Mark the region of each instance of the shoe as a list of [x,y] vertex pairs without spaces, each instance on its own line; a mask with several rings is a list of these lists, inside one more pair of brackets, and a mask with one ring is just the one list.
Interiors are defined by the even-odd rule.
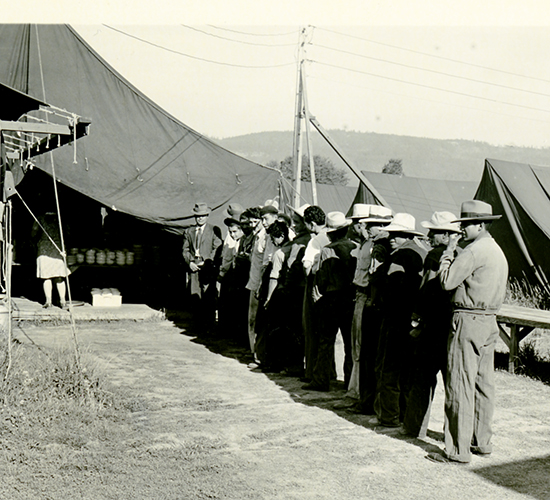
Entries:
[[372,417],[374,418],[369,419],[367,423],[371,425],[379,425],[380,423],[377,417]]
[[475,446],[472,446],[470,449],[471,453],[476,455],[482,458],[488,458],[491,456],[491,452],[482,452],[480,448]]
[[354,410],[359,407],[358,406],[357,402],[351,401],[343,401],[335,403],[332,407],[333,409],[338,410],[345,410],[349,411],[353,413],[358,413],[360,412],[352,411],[350,410]]
[[313,380],[312,379],[308,377],[303,376],[305,377],[300,377],[299,380],[300,382],[309,383]]
[[256,362],[252,362],[247,365],[247,368],[251,369],[251,370],[260,368],[260,364]]
[[355,414],[363,415],[375,418],[375,413],[372,409],[370,410],[366,410],[358,403],[355,404],[355,405],[348,408],[346,410],[348,413]]
[[42,306],[44,309],[48,309],[53,307],[52,303],[48,303],[50,302],[46,303]]
[[439,453],[429,453],[426,457],[426,459],[430,460],[432,462],[442,464],[463,465],[468,465],[468,462],[462,462],[454,460],[453,460],[449,458],[443,454]]
[[418,436],[417,434],[413,433],[408,430],[407,430],[404,426],[399,429],[399,435],[403,436],[404,437],[408,437],[417,438]]
[[324,386],[311,382],[313,383],[306,384],[302,386],[302,389],[323,392],[329,392],[329,388],[328,386]]

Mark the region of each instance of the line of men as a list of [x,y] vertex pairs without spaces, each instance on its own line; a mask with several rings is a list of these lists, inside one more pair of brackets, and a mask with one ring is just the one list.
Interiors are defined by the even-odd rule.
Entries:
[[245,209],[236,203],[229,206],[226,220],[227,236],[222,242],[220,230],[206,223],[210,210],[204,202],[195,205],[196,224],[184,233],[183,256],[188,265],[190,292],[201,298],[195,310],[207,329],[215,328],[215,296],[219,282],[218,329],[233,336],[234,340],[250,349],[253,369],[299,377],[305,390],[328,392],[336,376],[334,350],[338,331],[344,341],[344,383],[354,404],[335,407],[371,416],[369,422],[389,431],[421,438],[425,437],[438,373],[442,373],[445,384],[445,452],[427,455],[434,462],[469,463],[473,454],[490,455],[494,404],[493,358],[498,332],[496,314],[504,299],[508,270],[505,255],[487,231],[490,223],[501,216],[493,215],[490,204],[475,200],[462,203],[460,219],[450,212],[435,212],[430,220],[420,224],[428,230],[429,250],[413,216],[376,205],[355,204],[350,219],[341,212],[325,212],[318,206],[289,207],[290,216],[280,212],[276,202],[268,201],[262,206]]

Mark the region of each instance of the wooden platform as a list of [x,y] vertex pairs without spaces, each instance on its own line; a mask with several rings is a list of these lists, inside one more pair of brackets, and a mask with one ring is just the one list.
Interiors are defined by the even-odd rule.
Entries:
[[[92,307],[91,304],[83,303],[79,303],[71,308],[75,321],[105,321],[128,320],[140,321],[153,320],[158,320],[164,317],[162,311],[155,310],[144,304],[124,304],[120,307],[116,308],[100,307]],[[13,298],[13,304],[12,321],[70,321],[70,315],[69,311],[55,307],[44,309],[41,304],[29,300],[25,298]],[[8,313],[4,308],[4,314]]]
[[516,366],[519,349],[519,342],[525,338],[535,328],[550,329],[550,311],[540,310],[508,304],[503,304],[497,315],[497,320],[500,332],[500,336],[509,348],[509,371],[513,374]]

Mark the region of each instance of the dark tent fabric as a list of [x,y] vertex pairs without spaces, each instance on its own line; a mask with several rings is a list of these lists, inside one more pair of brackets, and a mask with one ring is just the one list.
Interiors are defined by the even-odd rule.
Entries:
[[0,99],[2,103],[0,107],[0,120],[15,121],[27,112],[38,109],[40,105],[45,105],[47,104],[26,94],[1,83],[0,84]]
[[[242,158],[222,148],[168,114],[134,87],[105,62],[71,27],[62,25],[14,25],[0,25],[0,82],[52,105],[92,120],[89,135],[75,142],[77,164],[73,164],[74,146],[62,148],[53,153],[56,175],[59,181],[108,207],[163,226],[179,234],[190,222],[195,201],[206,201],[214,210],[212,221],[221,225],[225,206],[232,201],[247,206],[257,205],[280,194],[280,173]],[[36,166],[52,175],[50,154],[36,157]],[[185,83],[182,83],[182,99],[185,99]]]
[[[356,194],[357,188],[353,187],[322,184],[316,184],[317,194],[317,205],[321,207],[325,212],[338,211],[346,213]],[[307,203],[313,205],[313,196],[311,183],[307,182],[301,182],[301,188],[300,205]],[[295,190],[293,182],[285,180],[283,184],[285,195],[285,202],[294,206],[294,196]]]
[[492,223],[490,231],[507,256],[511,276],[518,279],[525,279],[532,284],[537,284],[549,291],[548,281],[550,274],[550,168],[491,159],[487,159],[482,179],[475,197],[492,205],[494,213],[504,215],[501,219]]
[[[404,212],[411,214],[416,218],[417,230],[427,233],[425,229],[420,226],[420,221],[429,220],[435,211],[449,211],[459,216],[461,203],[466,200],[473,199],[478,183],[472,182],[441,180],[410,177],[363,171],[363,173],[374,187],[387,202],[395,213]],[[353,203],[379,204],[367,187],[361,184],[358,189]]]

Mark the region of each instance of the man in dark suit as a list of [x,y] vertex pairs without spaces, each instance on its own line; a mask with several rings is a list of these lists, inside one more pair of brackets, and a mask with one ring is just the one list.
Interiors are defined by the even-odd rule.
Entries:
[[216,295],[217,297],[216,282],[217,270],[215,264],[216,253],[222,242],[220,229],[206,222],[211,211],[206,203],[198,202],[193,209],[196,224],[185,229],[183,236],[183,257],[188,269],[188,284],[191,297],[199,302],[196,315],[197,319],[206,330],[211,331],[215,326]]

